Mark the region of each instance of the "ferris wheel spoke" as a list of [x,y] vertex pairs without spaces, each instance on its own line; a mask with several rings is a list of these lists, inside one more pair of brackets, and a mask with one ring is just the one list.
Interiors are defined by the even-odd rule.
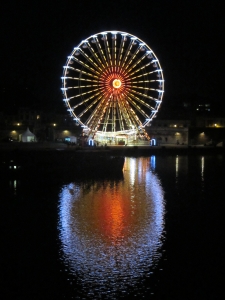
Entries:
[[106,132],[107,131],[107,127],[109,118],[110,110],[109,105],[106,109],[105,114],[103,116],[102,132]]
[[98,70],[92,68],[91,66],[84,62],[73,56],[72,55],[73,60],[82,66],[95,74],[99,75],[99,71],[96,71]]
[[[100,50],[99,53],[95,51],[94,50],[89,41],[87,41],[86,45],[90,52],[93,58],[94,58],[100,69],[102,71],[104,67],[104,60],[102,56],[101,55],[101,54]],[[97,47],[97,42],[94,36],[93,35],[91,42],[91,43],[96,44]],[[101,57],[103,59],[101,60],[100,58]],[[99,56],[99,54],[100,56],[99,58]]]
[[[130,73],[131,71],[132,70],[137,66],[141,64],[142,61],[146,58],[147,54],[145,53],[143,56],[136,61],[133,61],[133,64],[128,64],[126,68],[127,73]],[[147,66],[147,65],[148,64],[144,65]]]
[[66,66],[63,68],[67,69],[77,72],[80,74],[83,74],[90,77],[97,78],[98,80],[99,77],[98,76],[93,74],[80,69],[75,68],[67,66]]
[[[150,62],[144,65],[140,65],[142,66],[140,67],[132,72],[133,73],[128,74],[131,76],[134,74],[136,74],[136,73],[141,71],[146,68],[152,64],[152,62]],[[130,71],[132,71],[131,69]]]
[[99,86],[96,84],[92,84],[94,85],[86,85],[80,86],[82,85],[79,86],[67,87],[67,90],[75,89],[86,88],[90,88]]
[[102,131],[105,132],[107,131],[107,128],[109,124],[110,111],[110,107],[108,107],[105,114],[104,119]]
[[74,96],[73,96],[68,99],[72,99],[85,96],[85,95],[99,91],[98,90],[98,88],[90,91],[84,92]]
[[103,35],[102,39],[103,39],[105,47],[107,60],[109,66],[112,67],[113,64],[112,63],[111,55],[109,47],[108,38],[107,40],[107,35],[105,35],[107,34]]
[[96,36],[93,38],[96,44],[98,51],[98,52],[100,55],[102,63],[103,66],[108,67],[109,65],[106,58],[103,50],[99,41],[98,37]]
[[102,97],[98,99],[99,103],[95,109],[93,110],[91,114],[87,120],[86,124],[90,127],[96,129],[94,128],[98,127],[104,113],[106,104],[107,102],[107,98],[103,97]]
[[[100,97],[96,98],[86,107],[85,108],[82,112],[79,113],[78,117],[80,118],[87,112],[91,109],[92,109],[92,107],[101,99],[101,95]],[[86,122],[87,124],[87,121]]]
[[102,112],[102,108],[103,104],[100,104],[98,107],[93,110],[91,114],[87,120],[86,124],[91,128],[97,129],[95,128],[98,127],[99,123],[100,118],[101,120]]
[[159,75],[159,78],[162,78],[162,70],[160,69],[159,69],[152,71],[148,72],[135,76],[131,76],[131,75],[130,73],[130,78],[131,80],[134,79],[150,75],[155,73],[159,73],[156,75]]
[[132,90],[132,92],[142,97],[156,101],[160,100],[159,99],[148,95],[146,94],[141,93],[134,90]]
[[114,101],[112,103],[111,117],[112,121],[112,132],[116,132],[116,121],[118,116],[117,115],[117,105],[118,107],[116,99],[114,97]]
[[116,71],[116,65],[117,57],[116,53],[117,49],[116,46],[117,48],[117,34],[114,32],[112,32],[112,36],[113,34],[112,39],[112,59],[113,71]]
[[154,108],[146,102],[136,96],[132,94],[132,92],[129,93],[130,98],[131,98],[135,101],[139,103],[147,108],[151,110],[154,110]]
[[146,53],[139,59],[135,60],[135,59],[140,52],[143,51],[143,45],[140,44],[138,47],[131,56],[129,60],[128,60],[126,64],[124,64],[124,70],[125,68],[126,72],[130,72],[128,70],[133,68],[138,64],[145,58],[147,54]]
[[113,132],[115,131],[115,115],[114,117],[115,111],[116,102],[114,96],[115,95],[111,95],[110,101],[108,106],[107,108],[107,112],[104,119],[104,127],[107,128],[105,129],[110,128],[110,131]]
[[131,39],[128,47],[126,51],[124,56],[123,57],[122,63],[121,67],[123,68],[128,58],[131,51],[132,47],[136,44],[135,39]]
[[138,102],[136,102],[132,99],[133,98],[128,96],[128,98],[127,98],[130,104],[134,107],[135,107],[136,110],[140,113],[146,118],[149,118],[149,115],[142,109],[141,108],[137,103]]
[[120,130],[124,131],[124,127],[123,116],[123,110],[122,110],[120,105],[118,101],[118,106],[117,110],[118,118],[120,126]]
[[92,79],[88,79],[80,77],[61,77],[62,80],[69,80],[84,81],[93,82],[98,83],[98,80]]
[[161,84],[165,81],[163,80],[141,80],[139,81],[132,81],[132,84],[136,83],[134,84],[148,83],[158,82],[160,84],[161,82]]
[[121,44],[120,42],[119,52],[117,58],[117,68],[118,66],[117,70],[119,70],[120,65],[121,67],[122,57],[123,55],[125,42],[127,39],[126,35],[122,35]]
[[135,124],[137,127],[141,125],[142,124],[140,120],[128,102],[125,102],[125,103],[124,107],[125,106],[129,121],[128,125],[129,124],[130,125],[131,123],[131,126]]
[[[102,72],[102,68],[91,59],[84,51],[80,49],[80,52],[85,59],[90,62],[91,65],[100,72]],[[88,44],[87,47],[88,49]]]
[[[129,110],[127,107],[126,102],[122,99],[121,98],[119,102],[118,100],[119,112],[120,110],[121,119],[123,118],[125,122],[128,127],[132,126],[131,117],[130,119]],[[122,128],[124,128],[123,122],[122,124]],[[123,130],[125,129],[121,129]]]
[[93,99],[95,97],[99,95],[100,94],[101,98],[103,96],[99,93],[95,93],[97,94],[95,94],[81,101],[75,105],[73,107],[74,110],[80,106],[84,105],[85,104],[86,106],[86,103]]
[[140,120],[132,108],[129,113],[131,122],[132,122],[132,126],[136,126],[134,127],[137,128],[141,126],[142,124],[141,120]]
[[135,125],[136,121],[132,113],[132,109],[128,101],[123,98],[123,99],[120,100],[119,105],[122,106],[121,112],[122,110],[123,117],[128,128],[130,128]]
[[138,89],[150,91],[155,91],[161,93],[165,92],[164,91],[159,89],[150,88],[141,86],[136,86],[132,85],[132,89]]

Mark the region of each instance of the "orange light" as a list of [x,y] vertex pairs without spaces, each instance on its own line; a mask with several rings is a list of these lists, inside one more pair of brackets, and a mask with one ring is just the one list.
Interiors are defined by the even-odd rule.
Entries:
[[118,79],[114,79],[113,82],[113,87],[118,89],[119,88],[121,87],[121,81]]

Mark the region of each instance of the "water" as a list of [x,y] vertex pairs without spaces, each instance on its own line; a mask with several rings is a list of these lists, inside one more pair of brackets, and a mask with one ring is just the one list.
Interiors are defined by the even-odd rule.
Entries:
[[224,269],[223,258],[225,248],[223,244],[224,229],[224,179],[225,161],[223,156],[150,156],[152,157],[126,158],[123,176],[101,179],[76,179],[66,182],[58,178],[38,178],[35,182],[28,179],[3,179],[0,184],[1,192],[2,248],[1,260],[2,280],[2,293],[5,299],[175,299],[220,299],[224,293],[223,288]]

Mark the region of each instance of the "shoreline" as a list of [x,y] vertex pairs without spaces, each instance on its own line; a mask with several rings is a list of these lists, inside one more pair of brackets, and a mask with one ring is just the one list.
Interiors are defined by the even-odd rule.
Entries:
[[145,155],[157,155],[155,154],[163,155],[168,154],[181,155],[198,154],[196,155],[211,154],[225,154],[225,147],[217,146],[194,145],[192,146],[182,145],[164,144],[160,146],[139,145],[117,146],[108,146],[92,147],[86,146],[84,147],[72,145],[68,145],[63,143],[58,143],[44,142],[42,143],[0,143],[0,152],[14,152],[16,151],[21,152],[25,151],[38,152],[47,152],[51,151],[56,152],[72,153],[89,154],[106,154],[118,156],[128,156],[132,155],[136,156]]
[[66,181],[76,178],[88,177],[93,178],[99,177],[104,178],[111,176],[121,177],[123,172],[125,157],[164,156],[199,156],[208,155],[213,156],[225,154],[225,147],[214,147],[206,146],[201,147],[180,145],[176,146],[127,146],[93,147],[88,147],[68,146],[64,144],[50,143],[14,143],[9,145],[0,145],[0,174],[4,178],[20,178],[24,177],[28,180],[32,180],[36,178],[41,178],[44,180],[56,180],[60,179]]

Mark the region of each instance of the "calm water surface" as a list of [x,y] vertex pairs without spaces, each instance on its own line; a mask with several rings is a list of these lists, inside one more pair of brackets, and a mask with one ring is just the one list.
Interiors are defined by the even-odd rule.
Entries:
[[223,156],[150,156],[152,157],[126,158],[123,176],[105,179],[77,179],[76,176],[68,183],[59,178],[38,178],[35,182],[28,179],[2,179],[0,184],[1,190],[1,215],[3,232],[2,237],[3,242],[1,259],[2,279],[2,288],[4,299],[90,299],[200,299],[220,299],[224,293],[223,283],[224,273],[224,220],[225,162]]

